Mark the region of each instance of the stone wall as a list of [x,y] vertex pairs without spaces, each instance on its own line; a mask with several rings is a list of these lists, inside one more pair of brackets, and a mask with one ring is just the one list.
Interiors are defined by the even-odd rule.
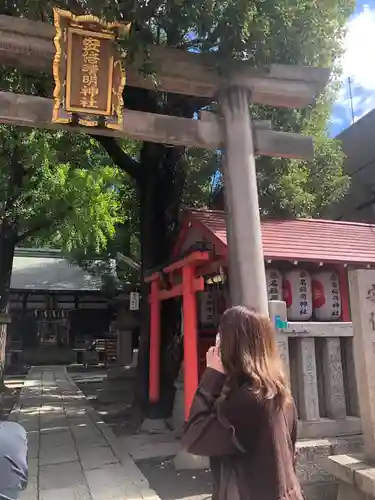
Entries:
[[351,323],[289,323],[288,329],[278,334],[277,343],[284,362],[286,371],[290,380],[292,393],[295,400],[300,421],[300,438],[312,438],[335,437],[361,433],[357,385],[355,377],[353,349],[353,332]]
[[[361,423],[358,400],[358,393],[354,367],[353,344],[353,332],[351,323],[288,323],[288,329],[280,332],[277,337],[277,343],[296,404],[300,423],[299,428],[299,438],[304,439],[310,439],[351,436],[361,433]],[[178,431],[184,424],[183,379],[176,382],[176,392],[172,423],[173,428]]]

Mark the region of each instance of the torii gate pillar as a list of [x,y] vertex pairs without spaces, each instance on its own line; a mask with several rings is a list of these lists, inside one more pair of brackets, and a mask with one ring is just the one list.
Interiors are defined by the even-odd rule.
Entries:
[[227,217],[227,236],[229,257],[230,291],[232,305],[244,305],[264,314],[268,314],[268,302],[265,271],[262,243],[255,161],[251,120],[249,110],[250,90],[238,87],[232,87],[220,93],[219,100],[225,126],[225,153],[223,175]]

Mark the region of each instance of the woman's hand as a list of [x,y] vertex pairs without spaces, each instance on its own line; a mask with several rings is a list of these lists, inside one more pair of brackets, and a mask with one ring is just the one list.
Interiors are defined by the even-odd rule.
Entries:
[[222,363],[221,359],[220,350],[217,346],[214,346],[209,348],[206,355],[206,364],[207,368],[211,368],[221,373],[225,373]]

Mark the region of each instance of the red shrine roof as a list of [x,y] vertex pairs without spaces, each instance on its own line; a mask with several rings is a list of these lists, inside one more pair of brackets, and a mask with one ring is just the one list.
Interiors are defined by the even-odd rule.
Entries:
[[[262,221],[262,233],[263,247],[265,259],[279,260],[342,263],[365,264],[375,264],[375,224],[324,220],[320,219],[300,219],[282,220],[270,219]],[[221,211],[199,210],[193,210],[186,213],[185,222],[175,249],[175,254],[178,254],[185,240],[190,227],[196,227],[210,241],[215,244],[220,252],[226,252],[227,239],[226,234],[225,214]]]

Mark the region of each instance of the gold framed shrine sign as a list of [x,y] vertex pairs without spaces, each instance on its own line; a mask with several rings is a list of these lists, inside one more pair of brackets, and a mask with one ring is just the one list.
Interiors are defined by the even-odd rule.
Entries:
[[53,116],[51,120],[55,123],[72,123],[87,126],[101,126],[113,129],[121,129],[123,124],[123,99],[122,95],[126,81],[126,74],[123,59],[117,46],[117,40],[129,34],[130,24],[108,23],[92,15],[77,16],[68,11],[54,8],[54,22],[56,30],[54,41],[56,50],[53,65],[53,72],[55,83]]

